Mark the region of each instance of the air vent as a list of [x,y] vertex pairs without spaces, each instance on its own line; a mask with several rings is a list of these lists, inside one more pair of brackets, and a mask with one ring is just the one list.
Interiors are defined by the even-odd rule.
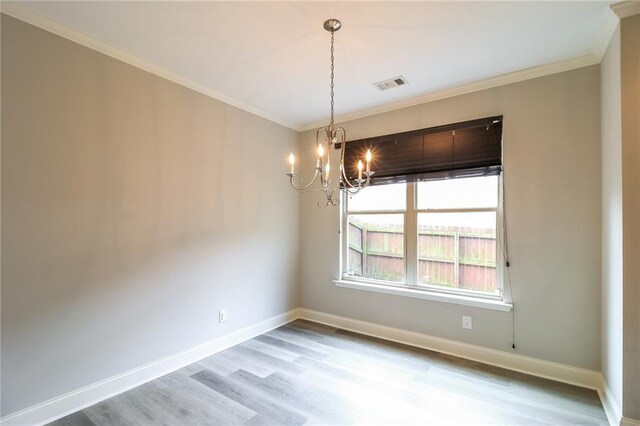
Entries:
[[382,91],[408,84],[408,82],[403,76],[399,76],[381,82],[375,83],[374,84],[375,87]]

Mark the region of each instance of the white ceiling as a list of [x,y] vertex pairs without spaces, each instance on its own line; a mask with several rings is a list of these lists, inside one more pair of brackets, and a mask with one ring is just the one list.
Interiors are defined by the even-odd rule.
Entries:
[[[343,115],[371,109],[528,68],[586,57],[595,59],[607,18],[609,2],[181,2],[48,2],[23,2],[17,6],[98,41],[123,55],[130,55],[218,97],[294,128],[308,128],[312,123],[327,119],[329,111],[329,34],[321,27],[326,18],[337,17],[344,25],[336,35],[336,115]],[[382,92],[371,84],[398,75],[404,75],[411,84]]]

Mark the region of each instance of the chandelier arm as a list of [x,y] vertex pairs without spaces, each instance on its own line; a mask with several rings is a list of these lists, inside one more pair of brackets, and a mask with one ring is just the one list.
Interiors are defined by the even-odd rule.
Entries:
[[321,130],[325,130],[326,132],[326,128],[318,128],[316,132],[316,148],[317,150],[319,143],[320,145],[319,138],[319,134]]
[[[328,186],[324,175],[324,171],[322,168],[322,163],[321,158],[319,164],[320,169],[318,170],[317,168],[316,173],[319,171],[320,175],[320,181],[322,190],[326,190]],[[321,128],[317,130],[316,135],[316,150],[318,149],[321,143],[320,142],[320,135],[319,137],[320,131],[324,129],[323,128]],[[328,164],[330,161],[330,148],[331,147],[327,146],[327,154]],[[324,128],[325,132],[326,132],[326,128]]]
[[[357,193],[362,187],[357,187],[351,184],[346,175],[345,165],[344,161],[346,148],[346,138],[344,133],[342,133],[341,146],[341,162],[342,168],[341,166],[342,179],[346,186],[342,189],[347,191],[348,193],[353,194]],[[355,191],[349,191],[349,189],[356,190]]]
[[336,191],[338,192],[338,196],[334,201],[334,194],[337,192],[334,190],[326,190],[325,193],[327,197],[326,202],[322,203],[318,200],[317,205],[319,208],[323,208],[329,206],[329,205],[334,206],[338,206],[340,202],[340,198],[339,195],[340,191]]
[[337,191],[338,195],[335,201],[334,202],[333,195],[336,191],[332,191],[331,194],[329,201],[332,206],[338,206],[340,202],[340,195],[339,197],[340,191]]
[[354,195],[360,192],[360,190],[364,188],[359,188],[351,189],[347,187],[343,187],[345,188],[340,189],[344,192],[349,195]]
[[354,195],[366,187],[370,185],[370,176],[368,173],[364,185],[360,184],[356,186],[352,184],[347,177],[344,165],[344,161],[346,149],[346,131],[343,127],[336,128],[336,133],[341,135],[341,163],[342,179],[345,183],[345,187],[341,189],[349,194]]
[[342,180],[346,186],[343,189],[355,188],[349,181],[346,175],[344,161],[344,152],[341,152],[341,163],[342,167],[341,168]]
[[356,194],[357,193],[366,186],[356,186],[350,183],[344,171],[344,169],[342,174],[343,178],[343,182],[347,185],[340,189],[352,195]]
[[340,189],[351,195],[355,195],[363,189],[369,186],[370,180],[368,176],[364,185],[362,185],[356,186],[350,183],[350,182],[346,176],[344,170],[343,171],[342,176],[343,178],[343,182],[347,185]]
[[328,170],[323,170],[322,173],[326,172],[326,176],[324,176],[325,186],[328,189],[330,185],[330,173],[331,165],[330,167],[331,161],[331,151],[333,144],[332,135],[330,134],[327,138],[327,164]]
[[318,170],[317,168],[313,178],[312,179],[306,186],[298,187],[293,183],[293,175],[290,175],[290,184],[296,191],[300,192],[304,192],[308,190],[315,181],[318,175]]

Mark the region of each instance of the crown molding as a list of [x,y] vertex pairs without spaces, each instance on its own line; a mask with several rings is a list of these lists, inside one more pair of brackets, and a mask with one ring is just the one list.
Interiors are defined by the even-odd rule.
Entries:
[[611,10],[621,19],[640,14],[640,1],[634,0],[628,0],[615,3],[610,6]]
[[[580,57],[560,62],[530,68],[498,76],[464,85],[457,86],[388,104],[337,116],[335,121],[342,123],[404,108],[475,92],[545,76],[597,64],[601,61],[594,53]],[[326,126],[326,120],[306,124],[301,126],[304,131]]]
[[[208,88],[203,85],[148,62],[120,48],[86,35],[59,22],[38,13],[16,1],[0,1],[0,11],[7,15],[84,46],[207,96],[275,123],[299,132],[326,126],[326,119],[302,124],[293,122],[261,110],[254,106],[246,104],[238,100]],[[532,79],[600,63],[612,36],[619,21],[617,16],[626,17],[640,12],[640,1],[624,1],[611,5],[612,12],[607,16],[598,42],[591,54],[568,60],[534,67],[426,94],[396,102],[336,116],[336,122],[344,122],[435,101]]]
[[86,35],[59,22],[38,13],[16,1],[1,1],[0,6],[0,12],[12,17],[76,43],[111,57],[135,67],[222,102],[242,110],[293,130],[301,131],[294,123],[261,110],[251,105],[246,104],[236,99],[210,89],[205,86],[146,61],[124,50],[107,43]]

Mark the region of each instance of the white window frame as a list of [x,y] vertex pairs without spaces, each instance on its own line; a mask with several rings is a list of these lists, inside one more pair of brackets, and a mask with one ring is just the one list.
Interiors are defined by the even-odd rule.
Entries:
[[[406,205],[404,209],[348,212],[348,195],[343,193],[340,221],[341,225],[340,258],[340,279],[335,281],[336,285],[344,287],[367,289],[377,292],[404,295],[418,298],[456,302],[457,301],[470,302],[459,304],[484,307],[484,303],[475,303],[474,300],[486,301],[486,307],[501,310],[510,310],[512,305],[504,303],[504,257],[502,252],[503,230],[503,214],[502,173],[497,178],[498,205],[494,208],[424,209],[417,209],[417,183],[406,183]],[[417,274],[418,270],[418,229],[417,225],[419,213],[453,213],[456,212],[496,212],[496,293],[489,293],[470,290],[442,287],[436,285],[418,284]],[[348,215],[369,215],[387,214],[404,214],[404,254],[405,276],[404,282],[391,282],[347,275],[345,268],[348,264]]]

